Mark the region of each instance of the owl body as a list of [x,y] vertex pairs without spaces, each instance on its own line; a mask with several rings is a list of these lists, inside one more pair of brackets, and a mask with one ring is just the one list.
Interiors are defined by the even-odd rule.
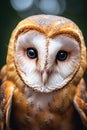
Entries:
[[[47,95],[45,94],[38,93],[32,92],[26,96],[25,93],[27,92],[24,92],[24,94],[19,92],[14,92],[13,104],[12,111],[11,122],[14,122],[12,123],[11,124],[11,128],[12,126],[13,130],[17,129],[26,130],[30,129],[31,130],[45,130],[43,129],[50,130],[54,130],[67,128],[67,130],[70,129],[74,128],[73,125],[74,124],[73,121],[72,116],[74,112],[73,109],[72,103],[72,99],[71,97],[67,98],[68,97],[64,95],[64,96],[61,100],[60,97],[62,94],[63,93],[59,93],[59,94],[55,92],[51,94],[51,93]],[[71,94],[72,95],[73,95],[72,91]],[[28,87],[27,90],[28,92]],[[18,95],[18,99],[17,97]]]
[[[86,109],[86,87],[83,79],[82,78],[86,68],[86,49],[81,31],[72,21],[62,17],[57,16],[45,15],[38,15],[36,16],[32,16],[20,22],[15,29],[12,34],[8,48],[7,59],[7,64],[1,71],[0,76],[2,83],[0,93],[0,126],[1,130],[32,130],[71,130],[80,129],[81,120],[78,117],[78,121],[74,119],[75,114],[77,110],[81,118],[85,125],[87,124]],[[82,125],[81,128],[82,130]]]

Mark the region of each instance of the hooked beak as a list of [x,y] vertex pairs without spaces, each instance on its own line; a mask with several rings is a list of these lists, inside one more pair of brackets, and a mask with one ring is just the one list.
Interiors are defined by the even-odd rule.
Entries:
[[44,85],[47,83],[48,77],[48,71],[47,70],[43,70],[42,72],[41,70],[41,75],[42,81]]

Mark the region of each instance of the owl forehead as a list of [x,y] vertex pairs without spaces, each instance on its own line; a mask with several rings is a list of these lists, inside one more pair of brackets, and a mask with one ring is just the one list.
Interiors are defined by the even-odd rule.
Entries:
[[71,22],[71,21],[63,17],[56,16],[48,15],[36,15],[38,16],[33,16],[28,19],[29,21],[29,19],[35,22],[40,26],[43,26],[48,27],[56,23],[57,25],[55,26],[60,26]]
[[19,35],[29,31],[30,30],[38,30],[36,31],[41,32],[43,33],[48,37],[53,37],[60,34],[66,34],[75,39],[79,42],[81,41],[80,37],[81,33],[78,27],[70,20],[66,18],[58,16],[46,15],[35,15],[37,16],[32,16],[28,18],[21,21],[17,26],[13,33],[15,38],[15,41]]

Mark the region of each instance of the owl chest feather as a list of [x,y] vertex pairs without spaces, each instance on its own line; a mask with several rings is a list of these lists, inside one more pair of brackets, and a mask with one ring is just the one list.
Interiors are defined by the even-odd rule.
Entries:
[[[33,92],[29,92],[28,90],[23,93],[20,93],[17,89],[14,94],[12,107],[11,118],[11,127],[15,128],[17,130],[36,130],[56,130],[60,129],[61,130],[65,127],[68,129],[72,129],[71,121],[72,121],[73,108],[71,107],[72,101],[70,98],[67,98],[67,93],[66,96],[62,96],[63,93],[59,92],[59,93],[56,92],[48,94],[37,93],[32,91]],[[13,128],[12,130],[14,130]]]

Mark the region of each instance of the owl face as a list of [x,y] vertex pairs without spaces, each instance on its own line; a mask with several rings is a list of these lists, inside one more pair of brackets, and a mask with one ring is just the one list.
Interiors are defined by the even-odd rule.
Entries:
[[19,71],[21,77],[28,86],[33,88],[35,90],[42,92],[50,92],[54,90],[59,89],[65,86],[66,82],[68,82],[72,79],[75,74],[78,68],[78,64],[80,61],[80,48],[79,44],[76,40],[65,35],[58,35],[52,38],[47,37],[46,35],[35,30],[31,30],[21,35],[17,38],[15,50],[15,58]]
[[[39,15],[37,16],[33,16],[20,22],[14,31],[11,37],[9,46],[8,51],[7,61],[8,67],[8,77],[16,82],[21,82],[21,81],[30,88],[31,88],[36,91],[47,93],[57,90],[58,90],[72,83],[74,83],[79,82],[83,74],[86,67],[86,50],[82,35],[78,27],[71,21],[65,18],[56,16],[44,15]],[[13,73],[14,70],[14,75]]]

